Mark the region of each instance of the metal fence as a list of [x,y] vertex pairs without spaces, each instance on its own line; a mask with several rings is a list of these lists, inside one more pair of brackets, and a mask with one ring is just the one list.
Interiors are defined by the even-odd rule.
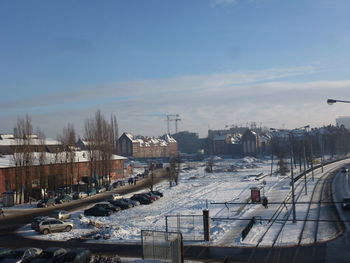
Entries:
[[166,231],[169,232],[178,232],[182,233],[183,239],[187,241],[204,241],[204,237],[203,216],[201,215],[167,215],[169,216],[165,216],[166,224]]
[[163,262],[182,263],[184,258],[183,253],[183,241],[181,233],[155,231],[141,230],[142,246],[142,251],[143,259],[156,260],[162,260]]

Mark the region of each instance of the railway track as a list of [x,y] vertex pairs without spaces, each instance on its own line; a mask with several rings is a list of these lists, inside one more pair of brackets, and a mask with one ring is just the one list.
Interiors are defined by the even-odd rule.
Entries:
[[[321,215],[322,201],[324,201],[324,193],[326,192],[327,186],[331,185],[331,178],[333,173],[338,167],[330,167],[330,171],[318,178],[312,191],[310,200],[307,205],[307,211],[302,221],[302,226],[299,235],[295,255],[294,253],[293,263],[298,254],[300,246],[306,244],[312,244],[316,245],[318,241],[319,225],[319,220]],[[290,204],[291,192],[279,206],[269,221],[270,223],[268,227],[261,236],[250,256],[248,262],[250,262],[254,259],[256,250],[260,247],[267,247],[263,246],[265,237],[274,235],[270,232],[275,231],[274,237],[271,244],[269,251],[266,255],[265,262],[278,262],[278,253],[275,252],[280,248],[276,247],[277,242],[281,235],[289,219],[292,212],[291,207],[289,207],[287,213],[282,213],[285,206],[284,202]],[[305,186],[303,182],[297,180],[297,184],[295,188],[297,190],[296,203],[299,200],[303,191]],[[312,238],[310,238],[310,228],[312,228]],[[277,222],[281,225],[276,229]],[[309,183],[311,179],[309,177],[307,183]],[[327,195],[331,196],[331,192]],[[273,225],[275,229],[272,231]],[[316,253],[314,249],[312,253]],[[316,212],[310,212],[315,210]]]

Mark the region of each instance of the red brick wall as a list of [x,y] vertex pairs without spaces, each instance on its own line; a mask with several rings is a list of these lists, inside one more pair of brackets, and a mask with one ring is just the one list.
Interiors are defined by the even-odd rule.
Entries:
[[[38,169],[46,169],[45,173],[48,174],[48,180],[53,179],[59,184],[63,185],[65,180],[65,173],[66,169],[70,170],[70,164],[53,164],[42,166],[35,166],[29,167],[32,181],[33,182],[40,180]],[[0,168],[0,194],[7,190],[11,190],[16,188],[16,183],[15,168]],[[89,162],[82,162],[78,163],[73,163],[73,183],[76,183],[81,180],[82,177],[91,175]],[[115,179],[120,178],[124,176],[124,160],[113,160],[111,166],[111,179]],[[6,190],[6,181],[9,188]]]

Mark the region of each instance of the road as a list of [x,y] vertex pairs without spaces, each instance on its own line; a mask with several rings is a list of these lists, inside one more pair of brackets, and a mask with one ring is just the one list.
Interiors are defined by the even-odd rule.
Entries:
[[[69,211],[79,210],[98,202],[105,201],[112,194],[117,193],[123,195],[135,191],[147,188],[149,187],[151,178],[146,176],[146,178],[138,181],[136,185],[127,185],[118,188],[112,191],[106,192],[83,199],[79,200],[75,200],[71,202],[46,208],[37,208],[22,210],[18,210],[14,212],[5,212],[6,216],[4,217],[0,217],[0,246],[11,247],[21,247],[16,245],[18,240],[23,239],[23,237],[16,235],[15,232],[18,228],[26,224],[31,223],[34,217],[47,215],[51,212],[55,210],[62,209]],[[161,169],[155,172],[154,180],[154,184],[166,179]],[[8,235],[12,236],[11,237],[10,243],[4,236],[8,237]]]

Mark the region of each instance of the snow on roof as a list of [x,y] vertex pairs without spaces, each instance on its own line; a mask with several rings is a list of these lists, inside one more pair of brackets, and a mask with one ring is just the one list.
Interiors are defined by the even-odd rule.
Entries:
[[0,139],[14,139],[14,135],[10,134],[1,134],[0,137]]
[[[54,153],[45,153],[43,156],[43,153],[39,152],[33,152],[33,165],[40,165],[40,160],[44,155],[44,164],[57,163],[65,163],[66,159],[66,152],[60,152],[56,154]],[[3,155],[1,156],[0,157],[0,168],[6,168],[15,167],[14,155]],[[74,163],[83,162],[88,162],[90,161],[89,156],[89,152],[87,151],[75,151],[74,154]],[[128,160],[125,157],[117,155],[112,155],[111,160]]]
[[[41,144],[48,145],[60,145],[62,144],[58,141],[53,139],[42,139],[44,140],[38,139],[32,139],[29,141],[30,145],[43,145]],[[12,146],[21,145],[21,139],[14,139],[14,137],[12,138],[8,137],[0,140],[0,146]]]
[[124,133],[133,143],[138,144],[142,147],[161,146],[168,146],[170,142],[171,143],[177,142],[174,138],[169,135],[165,135],[164,138],[157,138],[145,137],[141,136],[135,137],[131,134],[129,133]]
[[174,143],[178,142],[172,137],[168,134],[167,134],[163,137],[166,137],[164,138],[167,142],[171,143],[169,142],[176,142]]

